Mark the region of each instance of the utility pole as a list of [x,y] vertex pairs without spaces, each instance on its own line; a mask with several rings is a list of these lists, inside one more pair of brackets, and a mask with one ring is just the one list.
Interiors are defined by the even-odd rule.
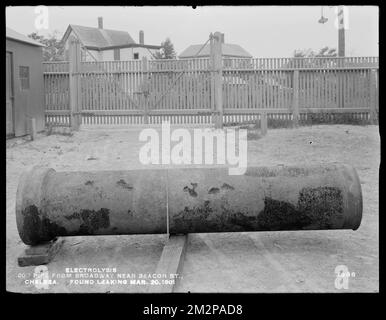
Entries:
[[343,6],[338,6],[338,56],[341,57],[345,57],[345,35],[344,16],[344,10]]
[[213,44],[211,47],[212,53],[211,51],[211,56],[213,60],[213,68],[214,72],[213,76],[214,82],[213,80],[214,86],[214,105],[215,111],[214,115],[215,123],[215,128],[223,128],[223,109],[222,90],[223,74],[222,45],[222,40],[223,34],[219,32],[215,32],[213,36]]
[[[344,6],[340,5],[342,6],[338,6],[337,16],[338,22],[338,56],[341,57],[345,57],[345,33],[344,12]],[[328,19],[328,18],[324,17],[323,14],[323,5],[321,8],[321,18],[317,21],[322,24],[327,23]]]
[[[338,12],[337,16],[338,22],[338,57],[345,57],[345,38],[344,17],[344,10],[343,6],[338,6]],[[338,73],[338,107],[343,109],[344,105],[344,93],[343,80],[342,78],[343,74],[339,72]],[[343,67],[345,63],[345,59],[341,59],[341,61],[339,61],[339,66]]]
[[[345,57],[345,35],[344,12],[344,6],[340,5],[337,9],[337,16],[338,38],[338,57]],[[344,89],[343,84],[342,73],[338,72],[337,75],[338,82],[337,91],[337,102],[338,108],[344,108]],[[321,7],[321,17],[318,22],[324,24],[329,20],[323,16],[323,7]],[[338,59],[338,67],[344,67],[345,63],[344,59]]]

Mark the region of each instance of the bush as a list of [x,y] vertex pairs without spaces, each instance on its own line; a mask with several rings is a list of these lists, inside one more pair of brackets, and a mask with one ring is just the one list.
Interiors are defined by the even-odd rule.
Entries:
[[[327,125],[336,124],[361,125],[366,125],[370,124],[369,116],[365,113],[362,114],[358,113],[334,113],[323,112],[319,113],[302,113],[299,120],[299,125],[305,126],[325,124]],[[293,127],[293,123],[292,119],[288,116],[281,119],[277,118],[273,118],[273,116],[269,114],[268,119],[268,128],[289,128]],[[249,130],[260,129],[260,120],[251,120],[253,121],[233,122],[224,124],[225,127],[230,126],[238,126],[241,128],[245,128]]]
[[298,122],[302,125],[308,125],[331,124],[340,124],[361,125],[365,125],[370,123],[368,117],[364,116],[360,116],[359,114],[345,113],[326,113],[308,113]]

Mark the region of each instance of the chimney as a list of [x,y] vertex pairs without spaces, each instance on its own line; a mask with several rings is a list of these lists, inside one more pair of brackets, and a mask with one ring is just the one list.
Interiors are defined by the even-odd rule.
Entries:
[[221,33],[221,43],[224,43],[224,33]]
[[139,44],[144,44],[144,31],[140,30],[139,33]]
[[103,17],[98,17],[98,27],[99,29],[103,29]]

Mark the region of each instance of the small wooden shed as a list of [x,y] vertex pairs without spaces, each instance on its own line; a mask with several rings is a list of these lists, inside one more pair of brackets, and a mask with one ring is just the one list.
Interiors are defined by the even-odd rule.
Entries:
[[43,45],[7,27],[6,30],[6,137],[22,136],[30,133],[30,120],[34,117],[37,132],[44,130],[45,121],[44,120],[44,102],[43,63],[43,56],[42,49]]

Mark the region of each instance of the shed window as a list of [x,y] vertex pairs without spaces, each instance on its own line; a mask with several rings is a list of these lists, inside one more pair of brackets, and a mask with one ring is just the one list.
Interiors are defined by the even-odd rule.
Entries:
[[134,53],[134,59],[139,59],[139,53]]
[[114,49],[114,59],[115,61],[120,60],[120,49]]
[[25,66],[20,66],[19,69],[19,75],[21,83],[21,88],[22,90],[26,90],[30,89],[29,74],[29,67]]

